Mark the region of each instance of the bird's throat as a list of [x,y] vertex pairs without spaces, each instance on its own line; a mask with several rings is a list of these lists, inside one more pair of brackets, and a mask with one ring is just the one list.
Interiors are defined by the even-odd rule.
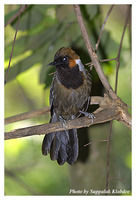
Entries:
[[68,89],[73,88],[71,89],[76,89],[82,85],[84,80],[83,75],[83,74],[80,70],[79,72],[78,66],[76,66],[70,69],[66,68],[57,69],[57,70],[56,74],[58,78],[61,83],[62,84]]

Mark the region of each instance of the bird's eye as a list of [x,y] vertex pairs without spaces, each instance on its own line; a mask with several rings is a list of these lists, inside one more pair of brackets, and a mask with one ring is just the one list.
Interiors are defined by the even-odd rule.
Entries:
[[62,60],[64,62],[68,59],[65,57],[63,57]]

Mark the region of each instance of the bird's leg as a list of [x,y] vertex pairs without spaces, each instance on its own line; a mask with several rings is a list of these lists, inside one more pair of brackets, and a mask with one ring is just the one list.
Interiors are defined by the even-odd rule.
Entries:
[[92,119],[92,124],[94,121],[94,119],[95,117],[93,113],[89,113],[84,111],[79,111],[80,113],[85,115],[87,117]]
[[59,119],[61,124],[64,129],[65,127],[65,131],[68,132],[66,128],[67,121],[66,123],[66,121],[60,114]]

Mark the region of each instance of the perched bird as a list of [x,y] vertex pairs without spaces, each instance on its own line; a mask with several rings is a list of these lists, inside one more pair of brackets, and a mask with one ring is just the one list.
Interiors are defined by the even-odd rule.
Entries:
[[[56,71],[54,75],[50,90],[50,96],[51,116],[50,123],[59,121],[65,126],[66,121],[78,117],[82,113],[93,119],[93,114],[86,112],[89,104],[92,83],[90,75],[88,71],[84,67],[79,57],[71,48],[67,47],[61,47],[57,52],[54,57],[54,61],[48,65],[53,65],[56,67]],[[77,159],[78,155],[78,144],[77,129],[70,129],[72,130],[67,130],[56,132],[50,133],[45,135],[42,146],[42,154],[46,156],[49,152],[51,160],[57,160],[58,164],[62,165],[66,162],[70,164],[70,165],[74,163]]]

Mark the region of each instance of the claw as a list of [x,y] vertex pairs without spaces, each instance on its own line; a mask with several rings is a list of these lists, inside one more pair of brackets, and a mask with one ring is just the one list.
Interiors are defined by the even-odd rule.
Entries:
[[92,124],[94,121],[94,119],[95,117],[93,113],[83,112],[85,111],[78,111],[83,114],[87,117],[91,119],[92,119]]

